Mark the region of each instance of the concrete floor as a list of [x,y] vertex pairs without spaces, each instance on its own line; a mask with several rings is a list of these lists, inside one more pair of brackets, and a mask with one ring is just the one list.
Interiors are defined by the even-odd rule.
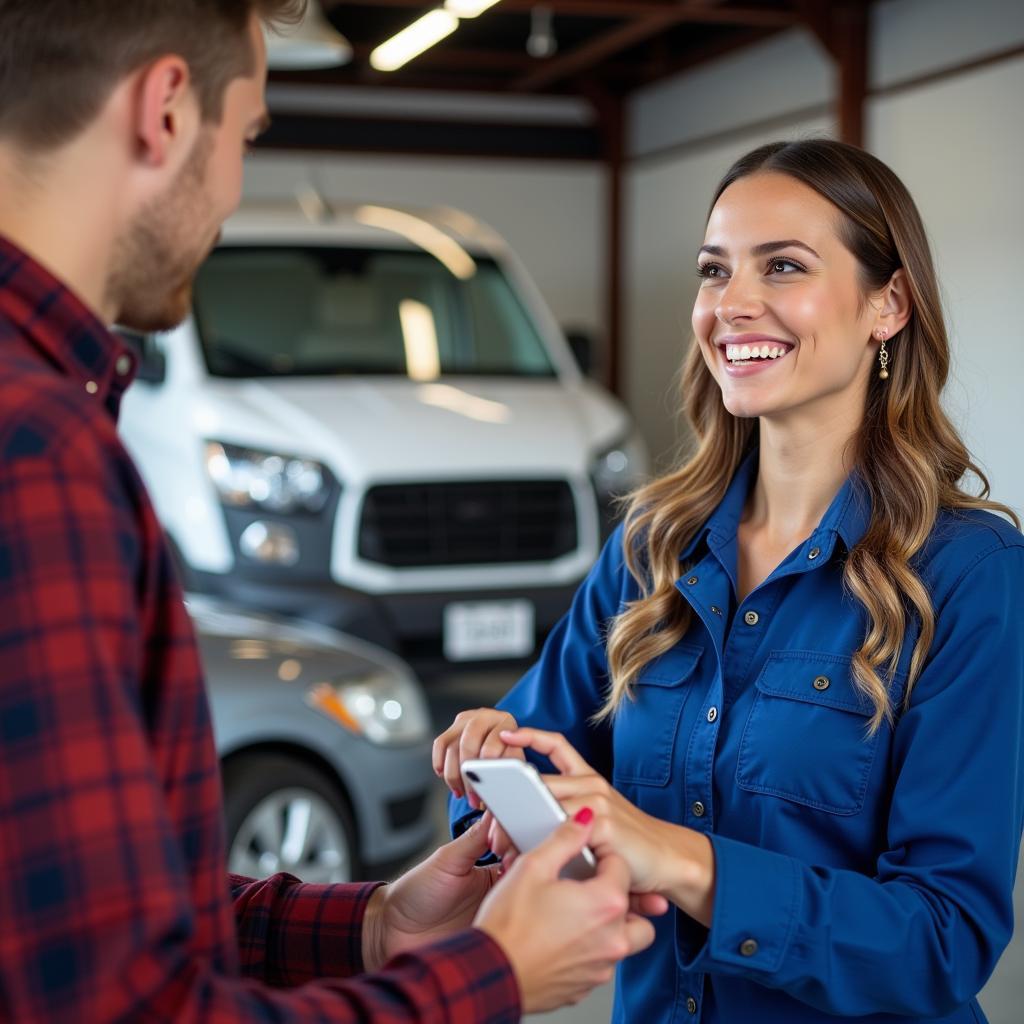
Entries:
[[[1024,1019],[1024,895],[1024,859],[1023,857],[1015,894],[1016,919],[1019,932],[1003,956],[991,980],[981,994],[980,1000],[990,1024],[1020,1024]],[[455,675],[432,679],[426,683],[436,730],[440,731],[448,726],[459,711],[470,707],[491,706],[515,683],[518,674],[505,670]],[[597,1024],[610,1019],[614,986],[609,985],[596,991],[579,1006],[566,1008],[551,1014],[526,1017],[525,1021],[549,1024]],[[438,821],[438,843],[448,839],[444,794],[448,792],[440,785],[436,802]]]

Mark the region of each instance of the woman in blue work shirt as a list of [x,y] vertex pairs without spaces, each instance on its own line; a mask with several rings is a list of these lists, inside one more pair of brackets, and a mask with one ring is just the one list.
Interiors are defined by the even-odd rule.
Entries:
[[1012,893],[1024,811],[1021,765],[1024,682],[1024,538],[1002,516],[1010,510],[960,489],[965,473],[987,485],[939,403],[950,357],[933,265],[918,212],[901,181],[875,157],[838,142],[812,140],[761,147],[735,163],[716,192],[698,260],[700,283],[682,392],[697,444],[682,467],[641,489],[535,665],[496,709],[466,712],[435,742],[435,767],[455,792],[453,821],[468,815],[458,763],[473,756],[546,755],[560,772],[550,786],[570,813],[589,806],[598,818],[594,842],[628,859],[635,891],[664,894],[674,912],[656,919],[657,941],[619,967],[615,1021],[792,1024],[856,1017],[862,1021],[983,1022],[976,997],[1013,932]]

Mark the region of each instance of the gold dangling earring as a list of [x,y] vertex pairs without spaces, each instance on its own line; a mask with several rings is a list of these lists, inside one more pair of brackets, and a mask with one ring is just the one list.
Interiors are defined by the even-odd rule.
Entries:
[[875,335],[881,340],[881,345],[879,351],[879,357],[880,367],[879,378],[883,380],[888,379],[889,375],[887,367],[889,362],[889,355],[886,349],[886,340],[888,332],[884,329],[880,329]]

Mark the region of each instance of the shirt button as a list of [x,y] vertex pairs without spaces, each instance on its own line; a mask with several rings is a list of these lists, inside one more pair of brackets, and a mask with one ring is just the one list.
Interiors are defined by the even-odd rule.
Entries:
[[704,816],[706,809],[702,802],[698,800],[692,804],[692,813],[699,818]]
[[91,395],[95,395],[99,391],[98,384],[94,381],[90,380],[86,382],[85,387],[86,391]]
[[117,374],[123,376],[129,373],[132,365],[132,359],[126,354],[122,354],[117,359],[115,363],[115,369]]
[[695,1015],[697,1011],[697,1004],[696,1000],[692,997],[688,997],[686,1001],[686,1008],[689,1014]]
[[712,605],[710,608],[711,612],[721,617],[722,613],[720,608],[716,606]]
[[686,581],[688,585],[695,585],[699,582],[699,578],[695,575],[689,577]]
[[752,610],[745,613],[744,620],[748,626],[755,626],[759,621],[759,616],[757,612]]
[[816,546],[811,548],[808,553],[808,557],[810,560],[814,560],[818,558],[821,552],[820,548]]
[[823,691],[829,688],[830,684],[829,678],[825,676],[818,676],[813,680],[813,685],[816,690]]
[[718,716],[718,711],[716,707],[712,706],[707,713],[707,721],[711,723],[715,722]]
[[757,941],[751,938],[748,938],[741,943],[740,950],[741,955],[748,957],[754,956],[758,951],[759,947]]

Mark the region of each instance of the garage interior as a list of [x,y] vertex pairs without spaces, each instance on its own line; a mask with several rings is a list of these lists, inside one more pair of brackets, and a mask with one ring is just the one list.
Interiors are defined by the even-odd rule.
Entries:
[[[966,6],[954,0],[542,0],[501,0],[395,71],[375,70],[370,59],[377,47],[430,9],[422,0],[321,0],[322,16],[350,44],[350,58],[337,68],[273,68],[267,97],[273,120],[246,167],[245,203],[287,203],[312,194],[327,203],[454,209],[497,229],[526,266],[559,324],[587,350],[591,376],[625,405],[657,469],[669,467],[687,439],[677,417],[676,377],[689,337],[689,309],[698,284],[692,268],[714,182],[737,155],[769,139],[824,135],[864,146],[890,164],[908,185],[930,230],[951,327],[956,371],[948,395],[956,419],[989,474],[995,496],[1024,510],[1024,479],[1013,421],[1019,409],[1017,374],[991,370],[1017,363],[1017,299],[1024,203],[1017,179],[1024,157],[1019,101],[1024,92],[1024,5],[985,0]],[[463,708],[493,704],[515,682],[523,662],[415,667],[424,685],[434,730],[439,732]],[[993,1024],[1016,1024],[1024,999],[1024,939],[1009,948],[980,1000]],[[612,993],[606,987],[581,1006],[548,1018],[565,1023],[608,1019]],[[437,842],[445,837],[441,787],[432,794]],[[1024,919],[1024,886],[1018,885],[1018,922]]]

